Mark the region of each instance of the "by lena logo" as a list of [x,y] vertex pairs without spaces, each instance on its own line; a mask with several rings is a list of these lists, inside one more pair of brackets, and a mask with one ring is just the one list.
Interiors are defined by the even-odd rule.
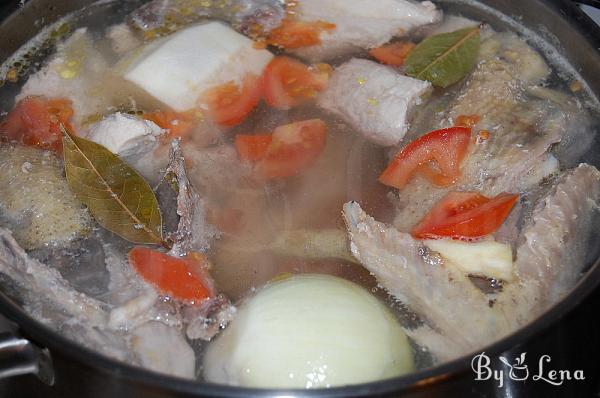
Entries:
[[491,358],[483,352],[474,356],[471,362],[472,369],[475,374],[475,380],[479,381],[492,379],[498,381],[498,387],[503,387],[505,378],[515,381],[524,381],[530,379],[534,381],[542,381],[557,386],[562,385],[565,381],[576,380],[584,380],[585,378],[583,370],[556,370],[550,365],[551,359],[549,355],[542,355],[537,362],[537,369],[532,369],[531,373],[526,361],[526,353],[521,353],[512,363],[502,355],[498,358],[502,364],[500,369],[493,369],[491,365]]

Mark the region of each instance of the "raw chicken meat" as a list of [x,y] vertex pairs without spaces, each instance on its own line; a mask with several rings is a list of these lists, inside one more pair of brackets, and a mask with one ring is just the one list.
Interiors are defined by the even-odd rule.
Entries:
[[14,239],[11,233],[4,228],[0,228],[0,271],[9,276],[17,283],[36,295],[50,301],[49,304],[71,315],[77,320],[91,328],[105,325],[107,320],[107,305],[74,290],[62,277],[58,271],[45,265],[34,259],[30,258]]
[[171,142],[170,160],[165,174],[167,179],[174,178],[177,183],[178,190],[177,197],[177,214],[179,218],[177,230],[170,236],[174,243],[168,254],[175,256],[183,256],[192,251],[206,251],[209,247],[211,241],[218,236],[218,231],[206,221],[206,213],[204,201],[200,197],[188,179],[184,156],[178,138]]
[[63,43],[59,44],[55,55],[41,70],[29,77],[16,99],[18,101],[30,96],[45,96],[49,98],[69,98],[73,104],[75,126],[78,127],[85,123],[86,118],[94,114],[103,114],[110,102],[108,88],[103,77],[107,70],[107,62],[103,57],[94,47],[93,40],[85,27],[77,30]]
[[[249,35],[267,32],[280,25],[285,13],[286,2],[282,0],[206,0],[202,1],[186,0],[153,0],[131,13],[128,19],[129,24],[149,37],[171,33],[178,27],[184,26],[202,19],[211,18],[225,21],[231,24],[234,28],[242,33]],[[255,31],[260,27],[260,32]]]
[[403,0],[304,0],[299,0],[294,8],[294,14],[299,20],[309,22],[320,21],[335,24],[335,29],[320,34],[321,44],[294,50],[294,53],[313,62],[325,60],[364,49],[374,48],[384,44],[394,37],[406,35],[415,28],[440,21],[442,15],[430,1],[414,2]]
[[155,150],[159,146],[158,138],[166,132],[151,121],[146,120],[130,115],[117,112],[108,116],[91,126],[90,130],[87,135],[87,138],[105,147],[115,154],[130,162],[140,158],[144,155]]
[[214,298],[193,306],[189,306],[184,309],[184,316],[190,320],[186,330],[187,337],[191,340],[201,339],[207,341],[211,340],[219,331],[227,326],[233,319],[236,313],[236,307],[232,305],[228,298],[224,294],[220,294]]
[[390,68],[371,61],[355,58],[337,68],[332,74],[327,88],[319,97],[317,105],[339,116],[368,139],[381,145],[389,146],[398,144],[404,136],[408,129],[410,111],[417,105],[421,103],[421,98],[431,87],[430,83],[402,75]]
[[[485,297],[484,293],[475,287],[467,277],[444,266],[441,258],[428,252],[420,242],[415,240],[409,235],[377,221],[367,215],[355,201],[344,205],[344,216],[349,230],[352,253],[377,279],[393,296],[408,306],[426,321],[429,326],[439,332],[451,342],[450,348],[457,352],[470,352],[475,346],[480,347],[517,327],[506,318],[498,315],[494,309],[489,307],[489,299]],[[435,351],[434,355],[441,355]]]
[[[62,332],[84,345],[95,349],[107,355],[135,364],[145,364],[156,351],[156,347],[150,347],[154,345],[172,348],[173,341],[179,341],[173,336],[178,335],[181,342],[174,346],[181,352],[173,351],[178,354],[186,354],[183,344],[192,352],[191,375],[189,371],[190,363],[183,355],[180,366],[169,369],[163,369],[164,372],[177,375],[193,377],[193,353],[179,331],[164,324],[160,327],[151,326],[138,328],[142,334],[137,337],[147,339],[133,342],[133,346],[129,345],[125,336],[109,329],[109,318],[113,317],[112,311],[109,316],[110,305],[90,297],[73,289],[58,271],[29,257],[15,241],[10,232],[0,227],[0,272],[7,275],[25,291],[30,291],[24,299],[26,306],[30,306],[29,311],[34,314],[40,313],[36,318],[54,325],[58,319],[63,319],[59,326]],[[145,332],[149,330],[156,332],[151,345],[145,344],[148,338]],[[141,360],[140,362],[133,356],[132,349]],[[44,297],[44,301],[40,301],[40,297]]]
[[364,212],[355,201],[344,205],[344,217],[349,230],[352,253],[393,296],[408,306],[424,320],[426,326],[407,331],[417,342],[424,345],[440,360],[452,359],[483,347],[523,326],[560,299],[571,289],[584,266],[583,257],[586,252],[586,238],[600,199],[600,172],[592,166],[582,165],[575,169],[565,172],[556,186],[540,200],[533,211],[530,222],[521,232],[523,243],[517,248],[515,268],[519,280],[505,285],[501,291],[494,294],[486,294],[479,289],[465,276],[444,265],[443,258],[428,249],[409,235],[375,220]]
[[593,210],[597,210],[598,201],[600,196],[600,172],[594,167],[586,164],[582,164],[573,170],[564,174],[550,194],[540,200],[533,210],[528,224],[524,226],[521,236],[521,242],[516,251],[515,271],[521,280],[537,281],[546,306],[556,302],[575,284],[584,266],[585,254],[592,225],[594,225]]
[[15,237],[24,248],[31,249],[47,246],[64,246],[74,239],[83,235],[91,226],[91,219],[88,212],[71,192],[63,173],[63,167],[59,159],[53,153],[34,148],[17,145],[1,145],[0,150],[0,218],[10,226],[15,226]]
[[108,328],[116,330],[130,330],[137,325],[142,324],[149,319],[153,319],[154,317],[152,310],[159,297],[159,296],[155,289],[148,285],[138,296],[136,296],[128,301],[110,311],[108,323]]
[[142,42],[135,34],[129,26],[124,23],[120,23],[122,24],[114,25],[107,29],[106,35],[111,41],[111,47],[116,54],[121,56],[134,49],[140,46]]
[[395,200],[397,211],[394,224],[399,230],[407,231],[416,224],[433,205],[450,190],[469,191],[476,190],[487,196],[493,196],[503,192],[523,192],[558,170],[558,161],[547,151],[569,133],[572,125],[568,116],[570,110],[550,100],[527,98],[526,89],[544,80],[549,75],[549,69],[540,55],[515,35],[502,33],[493,35],[482,44],[482,58],[473,73],[466,81],[457,96],[447,104],[449,110],[424,123],[417,121],[407,136],[413,138],[428,131],[449,126],[460,116],[477,115],[480,119],[473,128],[474,134],[485,130],[488,134],[481,138],[475,137],[461,168],[462,175],[455,184],[447,188],[438,188],[418,177],[413,180],[400,192]]

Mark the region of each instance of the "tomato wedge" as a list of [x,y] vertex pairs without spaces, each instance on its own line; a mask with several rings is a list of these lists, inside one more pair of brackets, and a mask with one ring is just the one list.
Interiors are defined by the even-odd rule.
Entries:
[[263,79],[254,75],[247,75],[243,81],[241,87],[233,81],[224,84],[210,89],[205,92],[200,100],[203,106],[207,109],[208,115],[216,124],[230,127],[240,124],[252,111],[257,105],[262,97],[263,87]]
[[271,31],[266,41],[267,44],[286,49],[293,49],[317,45],[321,43],[320,36],[322,32],[335,29],[337,25],[321,21],[313,21],[309,22],[299,21],[291,18],[285,18],[282,22],[280,26]]
[[419,224],[415,226],[411,232],[414,237],[420,239],[434,239],[446,237],[468,240],[479,238],[494,232],[501,226],[520,196],[515,194],[502,193],[492,199],[475,192],[450,192],[435,205]]
[[416,45],[411,42],[395,42],[375,48],[369,51],[369,54],[382,64],[394,66],[399,66],[403,65],[406,58]]
[[379,181],[386,185],[401,189],[418,173],[437,186],[446,186],[454,183],[460,175],[460,165],[466,154],[470,139],[471,129],[466,127],[452,127],[431,132],[410,143],[399,152],[380,176]]
[[169,135],[176,137],[185,137],[189,136],[194,127],[198,124],[200,118],[196,115],[196,111],[179,112],[169,111],[163,111],[160,110],[144,114],[142,118],[153,122],[163,129],[169,130]]
[[259,160],[266,154],[267,150],[273,139],[273,135],[269,134],[256,134],[254,135],[236,135],[234,144],[241,160],[254,162]]
[[300,62],[288,57],[280,56],[273,59],[267,66],[264,73],[264,96],[265,100],[269,105],[278,109],[286,110],[292,107],[307,101],[315,97],[317,93],[326,87],[329,77],[329,71],[324,63],[312,68]]
[[10,140],[18,141],[24,144],[58,152],[62,152],[62,139],[63,135],[60,129],[61,122],[67,128],[72,131],[73,130],[69,122],[73,115],[72,102],[67,99],[47,99],[44,97],[27,97],[16,104],[14,108],[0,125],[0,135],[3,135]]
[[207,259],[199,253],[191,253],[182,258],[173,257],[161,252],[146,247],[136,246],[128,254],[129,262],[142,277],[157,288],[161,293],[181,300],[194,301],[199,301],[214,296],[212,281],[207,271],[209,264]]
[[302,170],[312,165],[316,160],[324,149],[326,141],[326,125],[321,119],[310,119],[312,120],[301,121],[278,127],[274,130],[272,140],[264,155],[256,164],[255,173],[260,176],[267,179],[289,177],[297,174]]
[[235,146],[241,159],[250,161],[254,163],[254,172],[258,177],[266,179],[281,178],[293,176],[314,163],[324,149],[326,141],[326,125],[321,119],[311,119],[277,127],[271,135],[237,135],[235,141]]

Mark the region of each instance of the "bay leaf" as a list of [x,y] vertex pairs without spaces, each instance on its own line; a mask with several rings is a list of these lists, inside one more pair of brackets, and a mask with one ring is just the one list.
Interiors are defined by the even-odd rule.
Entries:
[[430,81],[434,86],[445,88],[457,82],[467,75],[476,63],[480,45],[480,26],[461,29],[453,32],[434,35],[424,40],[414,48],[405,61],[405,70],[408,75],[418,79]]
[[92,141],[70,134],[62,127],[64,135],[63,140],[65,171],[69,187],[79,200],[85,204],[96,221],[103,227],[129,241],[140,244],[158,244],[165,245],[162,235],[162,217],[156,196],[147,182],[135,170],[106,148]]

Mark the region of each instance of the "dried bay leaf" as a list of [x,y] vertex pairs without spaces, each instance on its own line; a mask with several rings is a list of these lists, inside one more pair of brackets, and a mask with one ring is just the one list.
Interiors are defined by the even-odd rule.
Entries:
[[480,45],[480,26],[461,29],[453,32],[435,35],[428,38],[417,45],[408,56],[405,63],[405,70],[408,75],[418,79],[430,81],[434,86],[445,88],[457,82],[467,75],[476,63]]
[[141,244],[158,244],[165,245],[162,235],[162,219],[160,209],[155,195],[148,183],[132,168],[117,156],[104,147],[92,141],[69,134],[63,127],[64,136],[63,140],[65,171],[68,183],[71,190],[88,208],[92,215],[101,226],[129,241]]

